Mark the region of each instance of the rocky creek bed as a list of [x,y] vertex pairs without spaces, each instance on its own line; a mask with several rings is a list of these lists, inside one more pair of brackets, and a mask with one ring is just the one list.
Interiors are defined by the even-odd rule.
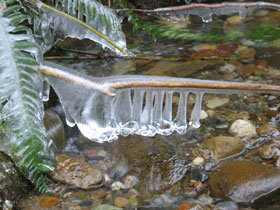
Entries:
[[[56,192],[52,195],[42,195],[28,188],[29,183],[20,176],[9,159],[1,152],[0,185],[0,205],[9,210],[13,203],[17,203],[16,208],[25,210],[46,209],[108,210],[135,209],[141,210],[164,209],[195,210],[280,209],[280,134],[279,130],[280,110],[280,99],[278,95],[244,93],[240,95],[220,95],[208,94],[204,96],[201,117],[201,128],[194,130],[190,130],[184,135],[174,134],[167,136],[144,137],[136,136],[120,137],[115,142],[99,144],[86,139],[75,129],[67,128],[61,111],[61,107],[55,98],[46,104],[47,110],[44,122],[59,151],[57,158],[57,169],[51,176],[49,187]],[[90,75],[103,76],[117,74],[138,74],[196,78],[280,85],[280,39],[270,43],[263,43],[245,38],[238,42],[220,43],[206,43],[174,41],[159,38],[157,42],[153,42],[150,37],[141,32],[127,38],[134,52],[141,52],[147,56],[171,56],[180,55],[184,52],[191,52],[194,57],[207,57],[214,54],[239,57],[238,59],[226,60],[189,60],[180,62],[114,59],[97,61],[65,61],[65,64],[77,69],[84,68]],[[265,10],[259,10],[242,20],[237,15],[224,16],[217,20],[217,24],[227,30],[231,28],[239,29],[241,34],[244,29],[251,24],[272,24],[275,28],[280,22],[280,12]],[[86,41],[68,40],[62,44],[78,49],[89,50],[95,46]],[[199,30],[209,26],[191,19],[189,25]],[[194,107],[194,96],[190,95],[188,102],[188,108]],[[174,106],[178,105],[175,99]]]

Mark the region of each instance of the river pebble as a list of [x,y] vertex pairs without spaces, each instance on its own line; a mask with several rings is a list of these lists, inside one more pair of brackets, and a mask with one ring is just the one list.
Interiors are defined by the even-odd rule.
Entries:
[[280,187],[280,170],[272,166],[252,162],[248,161],[237,161],[228,163],[220,167],[214,172],[210,176],[209,184],[211,189],[211,194],[212,196],[224,199],[230,199],[233,201],[240,203],[246,203],[253,202],[263,196],[270,194],[272,195],[272,192],[276,190]]
[[122,210],[122,208],[116,207],[111,205],[105,204],[101,204],[103,205],[100,205],[93,210]]
[[85,162],[71,157],[63,154],[58,154],[57,157],[57,166],[55,171],[52,175],[52,178],[57,181],[64,182],[62,183],[70,184],[76,187],[84,189],[89,189],[97,187],[102,185],[103,183],[103,175],[101,171],[97,168]]
[[249,121],[247,120],[243,120],[239,119],[235,121],[234,121],[230,127],[229,129],[229,133],[235,136],[246,137],[251,137],[256,135],[256,129],[254,125]]
[[207,103],[207,107],[210,109],[214,109],[221,106],[225,105],[229,102],[229,98],[224,98],[216,97],[212,99],[210,99]]
[[245,146],[244,145],[243,141],[239,138],[238,137],[222,136],[218,136],[208,139],[205,140],[201,143],[201,147],[210,150],[212,153],[214,158],[219,159],[223,159],[237,155],[244,151]]
[[121,197],[116,197],[114,200],[114,205],[118,207],[122,208],[129,205],[129,200],[127,198]]
[[139,180],[138,177],[130,175],[126,176],[123,180],[124,185],[124,189],[130,189],[134,187],[134,186],[138,184]]

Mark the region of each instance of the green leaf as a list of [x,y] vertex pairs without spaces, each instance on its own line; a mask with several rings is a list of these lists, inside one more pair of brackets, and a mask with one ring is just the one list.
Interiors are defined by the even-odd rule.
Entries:
[[[39,191],[44,192],[48,191],[46,183],[46,173],[53,171],[54,152],[54,146],[48,137],[42,121],[43,109],[43,104],[39,97],[38,88],[35,84],[42,82],[41,77],[37,70],[38,63],[34,58],[34,56],[40,57],[40,51],[33,39],[26,25],[19,25],[29,18],[29,16],[20,12],[22,6],[14,1],[10,1],[5,4],[9,6],[5,9],[4,14],[0,14],[0,38],[1,42],[0,49],[0,103],[2,106],[0,114],[0,120],[3,127],[4,133],[7,137],[0,140],[1,149],[8,153],[22,173],[34,184]],[[43,154],[53,161],[44,160]]]

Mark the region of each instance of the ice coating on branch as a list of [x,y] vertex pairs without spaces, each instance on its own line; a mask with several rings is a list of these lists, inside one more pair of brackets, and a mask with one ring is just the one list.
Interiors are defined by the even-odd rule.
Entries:
[[212,16],[215,15],[222,15],[238,13],[239,14],[241,18],[245,18],[248,12],[251,10],[262,8],[266,8],[280,10],[280,5],[278,4],[271,3],[267,2],[254,2],[250,3],[232,2],[223,2],[225,3],[215,4],[193,4],[182,6],[174,7],[162,8],[151,10],[142,11],[149,14],[153,14],[155,13],[159,15],[182,16],[196,15],[202,18],[202,21],[206,23],[211,22],[212,22]]
[[[111,44],[96,34],[80,24],[58,13],[43,7],[39,7],[40,17],[35,17],[34,28],[40,44],[45,53],[49,49],[59,40],[62,40],[68,37],[80,39],[89,39],[102,45],[103,47],[107,47],[117,54],[124,55]],[[124,33],[121,30],[121,19],[117,17],[114,11],[98,2],[93,0],[81,0],[77,1],[65,0],[56,0],[55,3],[57,9],[70,15],[82,21],[111,40],[119,47],[125,50],[126,48],[126,42]]]
[[[169,135],[175,131],[180,134],[186,133],[188,124],[192,128],[198,128],[200,125],[200,115],[203,93],[220,93],[224,94],[231,93],[238,93],[252,90],[219,88],[221,89],[200,88],[193,86],[187,87],[188,84],[202,84],[207,86],[209,84],[246,85],[251,87],[253,84],[212,81],[192,79],[164,77],[131,75],[119,76],[114,76],[99,78],[90,77],[61,66],[47,63],[48,66],[40,66],[42,74],[51,75],[43,72],[51,68],[55,70],[53,75],[46,78],[57,94],[60,100],[66,115],[68,125],[71,126],[77,125],[83,135],[94,141],[100,142],[111,141],[117,139],[119,134],[125,136],[135,134],[145,136],[153,136],[157,134],[165,135]],[[187,101],[189,93],[194,93],[196,97],[195,105],[191,112],[189,121],[187,113],[188,112]],[[174,99],[175,95],[179,97],[179,101],[178,106],[173,107]],[[265,91],[258,90],[257,92],[276,92],[269,89]],[[186,87],[181,86],[176,86],[178,83],[186,85]],[[151,83],[157,84],[151,87]],[[174,84],[170,87],[166,84]]]

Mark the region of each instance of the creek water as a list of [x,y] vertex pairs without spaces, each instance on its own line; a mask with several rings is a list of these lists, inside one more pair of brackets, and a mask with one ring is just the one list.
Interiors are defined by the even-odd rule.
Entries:
[[[119,205],[115,198],[120,197],[128,200],[128,204],[124,205],[122,209],[240,209],[244,207],[262,209],[276,209],[280,206],[279,196],[272,195],[273,199],[268,199],[264,202],[252,202],[265,194],[262,189],[247,193],[252,200],[239,202],[229,196],[222,197],[215,194],[217,185],[210,185],[209,179],[219,166],[242,160],[269,165],[275,168],[280,167],[279,158],[280,138],[278,134],[279,108],[280,99],[278,95],[244,93],[239,95],[233,94],[222,95],[206,94],[203,99],[200,128],[188,130],[185,134],[174,134],[167,136],[157,135],[153,137],[145,137],[134,135],[126,137],[121,136],[115,141],[108,143],[96,143],[87,139],[80,134],[77,128],[66,128],[67,145],[61,149],[63,153],[85,161],[99,168],[105,177],[104,185],[96,189],[86,191],[73,188],[64,188],[61,194],[67,194],[58,209],[93,209],[102,204]],[[238,31],[240,38],[235,41],[229,41],[224,43],[214,42],[197,42],[185,40],[173,40],[158,36],[156,41],[152,40],[151,36],[140,30],[130,36],[131,23],[124,22],[123,28],[127,38],[128,49],[139,56],[168,58],[184,56],[186,60],[177,62],[171,61],[133,60],[114,58],[95,60],[65,60],[59,59],[53,61],[93,76],[100,77],[112,75],[151,75],[193,78],[215,80],[280,85],[280,29],[277,34],[262,34],[267,26],[267,31],[280,27],[280,11],[269,9],[258,9],[250,12],[243,19],[237,14],[213,16],[213,22],[204,24],[199,16],[193,16],[184,20],[174,17],[158,18],[160,23],[180,28],[188,28],[200,33],[207,33],[215,29],[222,30],[225,34],[231,31]],[[224,150],[223,158],[217,157],[217,151],[211,151],[212,146],[206,149],[201,146],[205,140],[219,136],[237,136],[230,128],[235,121],[240,119],[250,122],[257,131],[251,135],[239,134],[243,146],[239,152],[232,151],[236,144],[229,148],[224,144],[217,149]],[[68,39],[59,45],[87,51],[95,51],[99,49],[96,45],[88,41],[81,41]],[[38,209],[30,204],[41,196],[31,194],[20,201],[22,209]],[[271,157],[265,157],[258,152],[265,146],[272,144],[275,151]],[[63,114],[58,100],[52,100],[46,105]],[[229,194],[244,183],[235,179],[232,183],[232,189],[221,191]],[[195,104],[195,95],[190,94],[188,100],[188,115]],[[231,57],[235,59],[190,59],[201,57]],[[179,95],[173,95],[173,106],[177,108],[179,101]],[[243,193],[251,190],[245,183],[238,192]],[[265,176],[266,182],[270,182],[271,176]],[[272,129],[263,129],[269,125]],[[280,180],[280,171],[277,178]],[[104,192],[104,197],[99,195]],[[272,1],[279,4],[280,1]]]

